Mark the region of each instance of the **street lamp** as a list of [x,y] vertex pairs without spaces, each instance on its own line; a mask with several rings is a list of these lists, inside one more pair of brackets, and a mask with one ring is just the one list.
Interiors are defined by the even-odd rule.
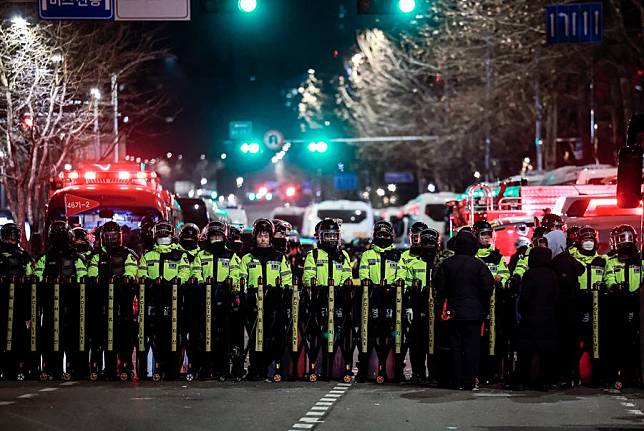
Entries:
[[257,7],[257,0],[239,0],[238,2],[238,6],[240,10],[244,12],[249,13],[254,12]]
[[389,184],[387,187],[387,189],[391,192],[395,192],[397,188],[395,184]]
[[408,13],[412,12],[415,8],[416,4],[415,0],[399,0],[398,3],[398,7],[400,11],[404,13]]
[[27,20],[21,16],[17,15],[11,19],[12,26],[13,25],[18,28],[26,28],[28,24]]
[[379,188],[376,190],[376,194],[380,197],[383,197],[385,194],[385,190],[381,188]]
[[90,94],[94,101],[94,122],[95,144],[95,155],[97,162],[100,158],[100,153],[101,143],[100,138],[99,115],[99,102],[101,99],[101,93],[99,89],[95,87],[90,89]]

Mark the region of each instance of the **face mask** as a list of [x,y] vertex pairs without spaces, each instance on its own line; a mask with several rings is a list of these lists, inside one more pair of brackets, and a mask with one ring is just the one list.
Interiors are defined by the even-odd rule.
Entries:
[[287,239],[285,238],[274,238],[273,241],[274,247],[279,250],[285,250],[286,248],[287,243]]
[[586,251],[593,251],[595,247],[595,245],[594,241],[586,241],[582,242],[582,249]]
[[214,253],[220,253],[224,251],[225,249],[225,243],[222,241],[212,241],[214,242],[210,242],[208,246],[208,250]]
[[195,240],[189,239],[191,240],[185,240],[181,241],[181,245],[184,249],[188,250],[192,250],[196,248],[197,246],[197,241]]
[[160,238],[157,238],[157,244],[160,245],[170,245],[172,242],[172,238],[168,237],[164,237]]
[[390,246],[393,242],[390,238],[374,238],[373,243],[377,246],[381,248],[385,248]]

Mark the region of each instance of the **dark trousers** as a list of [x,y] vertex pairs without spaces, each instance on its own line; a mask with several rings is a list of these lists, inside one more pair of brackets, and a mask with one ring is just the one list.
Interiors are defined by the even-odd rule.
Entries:
[[481,327],[481,320],[474,321],[450,321],[449,325],[452,365],[452,385],[456,387],[472,388],[475,383],[475,378],[478,372],[480,359]]

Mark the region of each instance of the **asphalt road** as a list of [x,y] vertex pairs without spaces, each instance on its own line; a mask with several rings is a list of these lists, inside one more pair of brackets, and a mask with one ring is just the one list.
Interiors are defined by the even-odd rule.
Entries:
[[503,430],[611,430],[644,429],[644,390],[626,390],[620,393],[597,389],[578,388],[562,392],[515,392],[483,389],[478,392],[463,392],[401,385],[379,386],[370,383],[346,385],[332,382],[283,382],[279,384],[264,382],[191,382],[131,383],[109,382],[104,383],[74,382],[0,382],[0,430],[138,430],[312,430],[482,430],[494,429]]

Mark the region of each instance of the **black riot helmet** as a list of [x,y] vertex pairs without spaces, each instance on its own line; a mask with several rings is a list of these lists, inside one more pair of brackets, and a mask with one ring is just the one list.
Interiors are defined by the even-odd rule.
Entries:
[[[253,245],[258,246],[263,248],[270,247],[272,244],[275,233],[274,225],[270,220],[262,218],[255,221],[252,232],[253,238]],[[260,233],[267,233],[269,236],[269,241],[268,245],[264,244],[260,245],[257,242]]]
[[568,226],[567,230],[566,231],[566,242],[567,248],[576,247],[578,243],[578,235],[580,227],[578,226]]
[[65,221],[58,220],[53,222],[50,226],[48,232],[48,241],[51,246],[56,249],[64,249],[69,247],[72,241],[72,236],[71,231],[69,227]]
[[197,225],[193,223],[187,223],[182,226],[179,236],[179,242],[182,247],[186,250],[193,250],[198,247],[198,243],[200,234],[200,231]]
[[341,229],[339,225],[335,219],[327,218],[321,221],[318,234],[318,240],[321,248],[326,249],[336,249],[340,246],[341,242]]
[[227,247],[232,251],[237,254],[241,254],[243,248],[242,233],[241,229],[236,226],[230,226],[227,235]]
[[563,228],[564,224],[562,217],[556,214],[548,213],[550,214],[545,214],[542,218],[541,222],[541,226],[545,227],[547,230],[549,232],[556,229],[560,230]]
[[548,243],[545,237],[548,231],[545,227],[541,226],[535,228],[532,235],[532,239],[531,239],[533,247],[548,247]]
[[493,231],[492,225],[486,220],[479,220],[474,223],[474,224],[472,228],[472,232],[477,238],[481,236],[483,234],[487,234],[492,235]]
[[0,240],[5,243],[12,244],[18,244],[20,241],[21,231],[17,224],[13,223],[4,224],[0,230]]
[[439,248],[440,240],[440,234],[437,230],[430,228],[426,228],[420,233],[419,238],[420,236],[420,241],[419,245],[421,249],[431,249],[435,251]]
[[171,244],[174,240],[175,234],[175,229],[172,223],[165,221],[160,221],[156,223],[152,229],[152,235],[154,240],[157,244],[162,245],[167,245]]
[[102,226],[100,230],[100,239],[101,245],[109,249],[113,249],[122,246],[123,241],[121,228],[119,224],[113,221],[109,221]]
[[630,254],[637,250],[636,230],[628,224],[622,224],[612,229],[610,233],[610,241],[611,249],[624,253]]
[[275,231],[273,240],[273,244],[276,249],[284,253],[288,252],[287,251],[288,241],[288,236],[293,228],[291,224],[283,220],[279,219],[274,219],[273,223]]
[[595,253],[597,249],[599,242],[599,238],[598,233],[593,227],[589,226],[584,226],[579,229],[577,241],[578,241],[578,250],[583,254],[587,255],[591,255]]
[[412,224],[409,230],[409,242],[411,247],[418,247],[420,244],[420,233],[429,227],[423,222],[417,221]]
[[90,250],[89,234],[85,228],[81,227],[74,227],[71,231],[73,244],[77,251],[83,253]]
[[394,238],[394,233],[393,228],[390,222],[386,221],[379,221],[374,225],[373,232],[373,242],[377,247],[385,248],[391,246],[393,242]]
[[322,221],[320,221],[315,225],[314,230],[314,237],[318,242],[319,240],[319,232]]

